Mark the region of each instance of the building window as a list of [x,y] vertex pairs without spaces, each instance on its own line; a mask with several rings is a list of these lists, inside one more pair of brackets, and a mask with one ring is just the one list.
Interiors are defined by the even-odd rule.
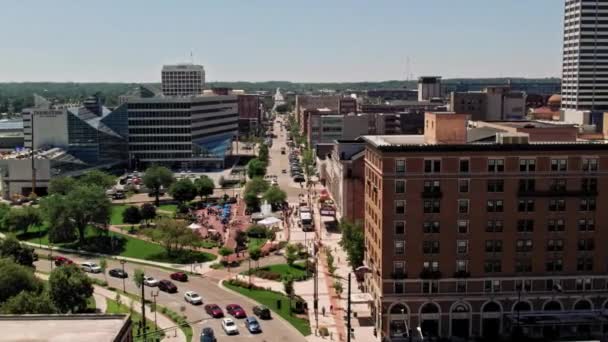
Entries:
[[440,181],[436,180],[426,180],[428,181],[424,181],[424,186],[423,191],[426,193],[439,193],[441,190],[440,185]]
[[533,232],[534,228],[534,220],[528,219],[519,219],[517,222],[517,231],[520,233],[528,233]]
[[406,161],[404,160],[396,160],[395,163],[395,172],[398,174],[404,174],[406,171]]
[[403,282],[395,282],[394,285],[394,293],[399,294],[403,294],[404,292],[404,286]]
[[581,291],[588,291],[592,289],[592,282],[590,278],[585,278],[583,279],[579,278],[575,280],[576,288],[576,290]]
[[581,190],[585,192],[597,192],[597,179],[595,178],[583,178],[581,181]]
[[456,263],[456,272],[467,272],[468,270],[468,260],[457,260]]
[[488,220],[487,223],[486,228],[486,232],[488,232],[499,233],[503,231],[503,221],[501,220]]
[[546,271],[549,272],[561,272],[563,269],[563,260],[561,259],[554,259],[546,262]]
[[594,158],[583,158],[582,161],[582,170],[586,172],[593,172],[598,171],[598,159]]
[[424,162],[424,172],[427,173],[437,173],[441,172],[441,160],[439,159],[425,159]]
[[394,262],[393,265],[393,272],[398,274],[402,274],[405,273],[405,264],[406,263],[398,261],[400,262]]
[[504,170],[504,159],[488,159],[488,172],[503,172]]
[[487,192],[491,192],[494,193],[499,192],[503,192],[504,190],[504,180],[488,180],[487,183]]
[[487,212],[503,212],[504,209],[502,200],[488,200],[487,203]]
[[487,273],[498,273],[502,271],[501,262],[500,260],[488,260],[484,261],[484,272]]
[[396,180],[395,183],[395,193],[400,194],[401,194],[405,193],[405,189],[406,181],[404,180]]
[[564,179],[554,179],[551,181],[550,188],[551,191],[562,192],[566,191],[567,187],[567,181]]
[[527,259],[522,259],[524,260],[516,260],[515,267],[515,272],[522,273],[527,273],[532,272],[532,264],[531,260]]
[[520,168],[520,172],[534,172],[535,170],[535,159],[520,159],[519,162]]
[[559,279],[547,279],[545,283],[545,289],[548,291],[554,291],[558,289],[562,289],[561,280]]
[[567,171],[567,159],[551,159],[551,171],[562,172],[563,172]]
[[457,253],[460,254],[467,254],[468,252],[469,241],[467,240],[457,240]]
[[396,201],[395,202],[395,214],[405,214],[406,206],[406,201],[402,200],[398,200]]
[[515,288],[517,291],[526,292],[531,292],[532,290],[532,281],[528,279],[521,280],[523,279],[517,279],[515,283]]
[[531,252],[533,248],[533,240],[529,239],[518,239],[516,242],[516,252]]
[[593,271],[593,258],[589,257],[581,257],[577,258],[577,271]]
[[460,293],[466,293],[467,291],[467,282],[464,280],[458,280],[456,286],[456,291]]
[[535,201],[530,199],[528,200],[518,200],[518,211],[521,212],[534,212],[535,206]]
[[467,220],[458,220],[457,223],[458,234],[466,234],[468,233],[469,225],[469,221]]
[[535,190],[535,179],[520,179],[519,181],[519,185],[518,190],[521,192],[534,192]]
[[502,252],[502,246],[503,248],[502,240],[486,240],[485,243],[485,252],[488,253],[498,253]]
[[594,231],[595,229],[595,222],[593,218],[583,218],[578,220],[578,231],[583,232],[587,232]]
[[435,199],[433,200],[424,200],[423,205],[424,214],[425,213],[440,213],[440,200]]
[[557,212],[561,212],[566,211],[566,203],[564,199],[551,199],[549,202],[549,211]]
[[395,234],[397,235],[401,235],[405,234],[405,221],[396,221],[394,222]]
[[439,254],[440,250],[440,245],[439,241],[423,241],[423,253],[426,254]]
[[469,212],[469,200],[467,199],[458,199],[458,209],[460,214],[468,214]]
[[423,264],[423,270],[427,272],[438,272],[439,270],[439,262],[437,261],[424,261]]
[[596,209],[596,200],[594,199],[588,198],[590,199],[581,199],[579,205],[579,211],[595,211]]
[[563,251],[564,245],[564,241],[561,239],[551,239],[547,241],[547,251],[552,252],[559,252]]
[[467,179],[461,179],[458,181],[459,187],[459,192],[462,193],[468,193],[469,191],[469,180]]
[[484,291],[487,292],[500,292],[501,286],[501,284],[499,280],[488,280],[484,281]]
[[588,239],[579,239],[578,242],[578,250],[581,251],[593,251],[594,249],[594,239],[590,238]]
[[422,282],[422,287],[423,293],[427,293],[431,294],[434,293],[438,293],[438,281],[434,280],[426,280]]
[[469,159],[460,159],[459,162],[459,171],[462,173],[466,173],[470,172],[470,163]]
[[423,232],[426,234],[436,234],[440,233],[440,222],[438,221],[425,221],[423,224]]
[[553,232],[560,232],[565,230],[565,220],[563,219],[549,219],[547,222],[548,231]]
[[399,240],[394,242],[395,250],[395,254],[398,255],[403,255],[405,251],[405,242],[401,240]]

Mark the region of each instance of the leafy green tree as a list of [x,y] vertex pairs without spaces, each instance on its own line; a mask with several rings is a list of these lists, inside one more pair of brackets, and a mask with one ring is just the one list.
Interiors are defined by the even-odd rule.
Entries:
[[19,265],[8,259],[0,259],[0,303],[4,303],[8,299],[24,291],[39,292],[43,287],[42,282],[34,276],[32,269],[25,266]]
[[70,208],[68,202],[63,195],[54,194],[49,196],[42,198],[40,207],[42,210],[44,216],[49,224],[49,241],[52,243],[71,242],[75,240],[77,236],[75,226],[69,215],[67,213]]
[[34,260],[34,249],[22,244],[12,235],[10,235],[0,242],[0,258],[10,258],[16,263],[21,265],[26,266],[32,267]]
[[[227,260],[225,260],[228,256],[234,254],[234,250],[232,248],[226,247],[221,247],[218,252],[225,262],[227,262]],[[230,270],[230,263],[227,263],[228,267],[228,270]]]
[[286,251],[285,256],[286,261],[289,266],[293,266],[298,257],[298,248],[296,245],[292,244],[288,244],[286,247]]
[[48,193],[51,194],[65,195],[69,192],[75,187],[77,182],[75,178],[69,177],[55,177],[50,180],[48,189]]
[[145,274],[143,270],[139,268],[138,268],[134,270],[133,282],[139,289],[142,285],[143,287],[144,276]]
[[140,214],[142,219],[148,224],[150,220],[155,219],[156,217],[156,207],[153,205],[149,203],[144,203],[140,208]]
[[262,177],[266,174],[267,165],[264,161],[257,159],[251,159],[247,165],[247,170],[249,178]]
[[142,219],[140,211],[138,207],[134,206],[128,206],[123,212],[122,214],[123,222],[129,224],[136,224],[140,223]]
[[255,177],[250,180],[250,181],[246,183],[244,191],[246,193],[250,193],[259,194],[263,193],[268,189],[270,185],[267,181],[260,177]]
[[247,192],[244,195],[244,200],[247,206],[247,207],[252,208],[257,207],[259,204],[259,200],[258,196],[255,193]]
[[159,198],[161,187],[168,188],[173,184],[174,180],[173,174],[168,168],[160,166],[154,165],[146,170],[142,179],[144,184],[147,188],[151,189],[155,196],[155,204],[158,208],[160,202]]
[[97,170],[93,170],[87,172],[82,176],[78,179],[78,183],[85,185],[89,185],[103,187],[101,188],[106,189],[116,184],[116,178],[113,176],[106,173],[102,171]]
[[19,315],[32,314],[56,314],[58,311],[50,297],[48,291],[32,292],[28,291],[24,291],[10,298],[2,305],[0,307],[0,312],[3,314]]
[[252,261],[253,260],[256,264],[256,268],[259,268],[259,259],[261,258],[262,254],[261,250],[260,248],[256,246],[249,249],[249,255]]
[[288,278],[283,282],[284,288],[285,293],[290,297],[292,297],[294,294],[294,288],[293,284],[294,282],[292,278]]
[[75,313],[84,311],[87,307],[88,299],[93,295],[93,286],[90,278],[81,270],[74,265],[65,265],[60,267],[54,268],[49,277],[49,289],[50,297],[60,313]]
[[8,231],[26,233],[31,226],[39,225],[43,222],[40,214],[37,208],[30,206],[25,206],[27,207],[17,208],[18,207],[11,208],[7,215],[4,217],[2,225],[7,228]]
[[279,188],[275,186],[273,186],[268,189],[264,194],[263,198],[270,204],[274,206],[284,203],[286,200],[287,196],[285,192]]
[[170,256],[176,255],[176,253],[182,252],[186,246],[191,246],[201,240],[200,236],[187,227],[184,221],[171,219],[164,217],[157,220],[156,223],[155,229],[147,232],[148,236],[159,243],[164,246]]
[[244,249],[248,239],[247,238],[247,233],[243,232],[245,231],[237,231],[235,236],[235,240],[237,244],[237,247],[239,250]]
[[170,185],[169,192],[173,198],[177,201],[181,203],[192,201],[197,195],[197,189],[195,185],[191,180],[187,179],[181,179]]
[[311,148],[306,148],[303,152],[302,156],[302,160],[303,170],[307,178],[308,181],[310,178],[314,173],[314,154]]
[[265,144],[261,144],[259,148],[258,157],[258,159],[266,163],[268,162],[269,156],[269,149],[267,145]]
[[[195,185],[197,194],[201,197],[202,201],[203,197],[207,200],[208,196],[212,195],[215,187],[214,183],[212,179],[205,175],[202,175],[202,176],[196,179],[194,183]],[[220,178],[221,181],[224,178]]]
[[11,208],[10,206],[4,203],[0,203],[0,230],[4,230],[2,231],[8,230],[8,228],[4,226],[3,221],[4,219],[8,214]]
[[349,263],[353,269],[357,268],[363,264],[364,254],[364,231],[361,222],[353,223],[343,220],[340,223],[340,227],[342,234],[340,245],[345,249]]
[[247,234],[249,237],[256,238],[266,238],[268,229],[265,227],[261,225],[257,224],[252,224],[247,230]]

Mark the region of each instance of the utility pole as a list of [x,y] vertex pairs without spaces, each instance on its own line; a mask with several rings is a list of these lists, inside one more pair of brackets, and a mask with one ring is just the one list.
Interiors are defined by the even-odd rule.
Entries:
[[145,287],[143,283],[143,282],[140,284],[141,288],[141,300],[142,298],[141,304],[142,320],[141,322],[143,330],[143,338],[144,342],[148,341],[147,340],[146,329],[146,325],[145,306]]
[[156,295],[152,289],[151,294],[152,298],[153,296],[154,314],[154,318],[155,330],[155,334],[158,330],[157,319],[157,313],[156,297],[160,296],[159,295],[159,293],[157,290]]

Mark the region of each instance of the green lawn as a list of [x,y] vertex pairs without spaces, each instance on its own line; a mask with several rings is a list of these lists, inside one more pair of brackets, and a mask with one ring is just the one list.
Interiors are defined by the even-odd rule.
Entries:
[[113,225],[123,224],[123,214],[124,210],[128,207],[125,205],[112,205],[111,210],[111,214],[110,223]]
[[[224,286],[256,301],[266,306],[271,310],[286,320],[299,331],[302,335],[307,336],[311,334],[310,322],[305,319],[297,317],[291,314],[289,308],[289,298],[282,294],[264,290],[252,290],[228,284],[227,282],[224,282]],[[276,303],[279,299],[281,302],[281,309],[277,309]]]
[[163,204],[158,207],[159,211],[160,210],[166,211],[174,213],[177,211],[177,205],[175,204]]
[[[311,275],[307,274],[305,266],[302,264],[297,263],[290,267],[288,264],[279,264],[271,265],[252,270],[252,274],[260,276],[265,279],[278,278],[280,277],[280,280],[285,280],[290,278],[296,280],[304,280]],[[246,270],[243,274],[249,274]],[[272,275],[269,277],[266,275]]]
[[264,245],[267,240],[266,238],[249,238],[248,244],[248,248],[252,248],[256,247],[260,248]]
[[[101,235],[93,227],[89,227],[85,233],[86,239],[82,249],[86,251],[148,260],[155,261],[173,263],[181,263],[185,264],[195,262],[204,262],[213,260],[217,257],[211,254],[203,252],[193,252],[187,251],[179,255],[171,256],[167,255],[166,250],[163,246],[136,238],[128,235],[111,232]],[[17,235],[18,239],[38,244],[48,245],[48,227],[44,226],[31,229],[29,233]],[[64,243],[54,244],[54,246],[74,249],[80,248],[78,241]]]
[[[119,314],[124,313],[129,313],[130,311],[129,307],[125,306],[124,304],[120,304],[113,300],[106,298],[107,307],[106,312],[107,313]],[[143,337],[137,337],[137,328],[140,323],[142,319],[141,314],[135,311],[132,312],[131,318],[133,326],[133,341],[143,341]],[[147,332],[154,331],[155,327],[153,321],[147,318],[146,321]],[[157,336],[161,339],[164,335],[163,331],[156,334],[149,334],[147,340],[149,340]],[[141,305],[141,303],[134,302],[133,306],[134,305]]]

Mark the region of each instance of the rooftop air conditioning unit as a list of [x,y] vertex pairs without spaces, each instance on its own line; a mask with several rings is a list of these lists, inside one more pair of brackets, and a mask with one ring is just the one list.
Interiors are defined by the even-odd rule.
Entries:
[[496,143],[501,144],[528,144],[529,142],[529,135],[525,133],[497,133],[496,136]]

